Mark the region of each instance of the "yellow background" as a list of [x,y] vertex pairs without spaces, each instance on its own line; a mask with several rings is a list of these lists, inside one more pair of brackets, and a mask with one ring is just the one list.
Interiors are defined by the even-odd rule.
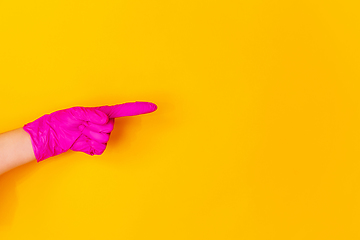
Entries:
[[360,239],[360,82],[360,8],[359,1],[328,1],[322,0],[290,1],[189,1],[9,1],[0,1],[0,59],[1,133],[16,128],[45,114],[68,107],[109,105],[130,101],[153,101],[159,106],[157,112],[141,116],[117,119],[107,150],[102,156],[91,156],[71,151],[40,163],[32,162],[0,176],[0,239],[200,239],[302,239]]

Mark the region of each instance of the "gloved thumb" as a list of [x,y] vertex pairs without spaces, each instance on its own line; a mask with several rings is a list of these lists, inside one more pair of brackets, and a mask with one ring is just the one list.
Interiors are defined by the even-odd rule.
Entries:
[[70,108],[72,115],[73,115],[79,119],[85,121],[92,122],[96,124],[106,124],[109,120],[109,119],[108,115],[101,111],[97,109],[90,108],[84,107],[72,107],[74,108]]
[[110,118],[114,118],[127,116],[131,116],[148,113],[155,111],[157,108],[156,104],[149,102],[128,102],[130,103],[126,103],[110,106],[103,106],[95,108],[105,113]]

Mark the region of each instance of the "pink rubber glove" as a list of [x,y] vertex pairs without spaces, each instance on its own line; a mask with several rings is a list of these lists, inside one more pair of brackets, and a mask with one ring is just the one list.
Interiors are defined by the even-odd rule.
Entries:
[[34,121],[24,125],[23,129],[30,134],[33,148],[37,162],[62,153],[70,149],[74,151],[80,151],[90,155],[101,155],[104,151],[114,126],[114,118],[126,116],[130,116],[153,112],[158,108],[155,104],[148,102],[131,102],[112,106],[90,107],[75,107],[57,111],[50,114],[47,114]]

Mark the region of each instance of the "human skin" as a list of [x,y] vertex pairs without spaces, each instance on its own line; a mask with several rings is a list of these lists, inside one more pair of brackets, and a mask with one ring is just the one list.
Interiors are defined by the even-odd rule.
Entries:
[[19,128],[0,134],[0,175],[14,168],[27,163],[36,159],[32,146],[30,135],[26,132],[25,132],[23,128]]

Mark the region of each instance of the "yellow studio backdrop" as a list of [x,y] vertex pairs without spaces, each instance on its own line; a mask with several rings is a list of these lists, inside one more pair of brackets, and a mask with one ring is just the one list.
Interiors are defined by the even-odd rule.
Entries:
[[131,101],[152,101],[159,106],[155,113],[118,119],[104,155],[91,157],[83,153],[69,151],[40,163],[32,162],[0,176],[0,240],[27,239],[182,239],[300,239],[360,239],[360,69],[360,2],[343,0],[269,1],[250,0],[242,1],[35,1],[0,0],[0,60],[1,132],[12,130],[45,114],[68,107],[110,105]]

